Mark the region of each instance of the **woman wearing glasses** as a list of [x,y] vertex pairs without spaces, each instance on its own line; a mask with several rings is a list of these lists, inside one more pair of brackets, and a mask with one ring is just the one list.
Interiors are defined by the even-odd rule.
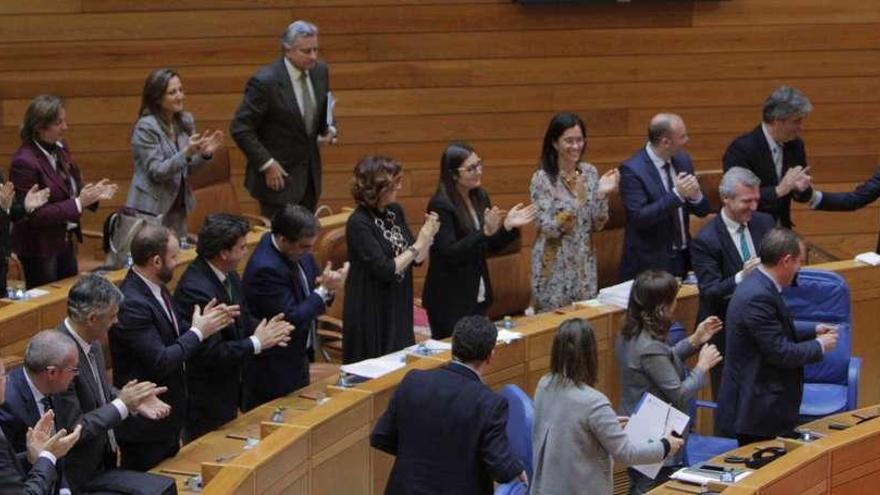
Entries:
[[352,193],[358,205],[347,221],[346,228],[347,249],[350,268],[346,280],[343,310],[343,363],[350,363],[391,353],[414,344],[412,265],[426,259],[438,227],[436,215],[428,215],[417,237],[411,233],[402,208],[396,201],[397,193],[401,187],[402,167],[396,160],[380,156],[366,156],[355,166]]
[[520,237],[518,227],[533,221],[535,214],[534,206],[516,205],[507,211],[492,205],[487,192],[481,187],[482,161],[470,145],[460,142],[455,142],[448,145],[441,158],[440,178],[437,190],[428,205],[428,211],[438,215],[440,227],[431,250],[431,259],[423,291],[423,303],[426,308],[433,338],[440,339],[451,336],[454,325],[462,316],[485,314],[493,299],[486,260],[488,253],[499,251]]
[[618,188],[619,172],[615,168],[599,177],[595,166],[581,160],[586,148],[586,130],[583,121],[574,113],[560,113],[553,117],[545,134],[539,168],[533,175],[530,186],[531,199],[537,208],[538,232],[532,250],[532,289],[536,311],[547,311],[581,300],[594,297],[597,292],[596,260],[591,250],[590,237],[591,233],[602,229],[608,219],[608,195]]

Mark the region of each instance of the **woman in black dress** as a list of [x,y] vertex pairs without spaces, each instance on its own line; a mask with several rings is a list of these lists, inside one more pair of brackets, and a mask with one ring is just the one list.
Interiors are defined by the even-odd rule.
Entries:
[[426,308],[433,338],[440,339],[451,336],[454,325],[462,316],[484,314],[493,300],[486,259],[488,253],[497,252],[520,237],[518,227],[534,221],[535,206],[524,207],[519,203],[507,212],[491,204],[488,194],[481,186],[483,168],[481,159],[469,144],[457,142],[449,144],[441,158],[440,181],[436,192],[429,202],[428,211],[437,214],[441,225],[431,250],[431,259],[423,292],[423,303]]
[[413,311],[412,263],[421,263],[428,255],[431,244],[439,226],[436,215],[428,215],[416,239],[410,231],[401,206],[395,202],[397,191],[401,188],[402,166],[391,158],[376,156],[366,156],[355,166],[352,193],[358,205],[346,224],[346,240],[350,268],[346,282],[343,315],[343,363],[349,363],[390,353],[414,344]]

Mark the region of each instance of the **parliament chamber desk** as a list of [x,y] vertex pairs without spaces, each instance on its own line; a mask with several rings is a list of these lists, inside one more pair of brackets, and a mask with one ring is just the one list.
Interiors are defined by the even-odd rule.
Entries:
[[[799,429],[807,429],[823,436],[811,442],[783,439],[761,442],[735,449],[710,460],[711,464],[741,469],[743,465],[724,462],[726,456],[739,456],[749,458],[759,448],[777,446],[786,448],[787,453],[755,471],[749,476],[731,485],[712,486],[714,490],[727,495],[767,495],[870,494],[877,493],[880,486],[880,417],[858,424],[859,420],[853,413],[863,417],[877,416],[880,412],[877,405],[855,411],[844,412],[802,425]],[[678,495],[703,492],[699,486],[672,480],[651,491],[652,495]],[[834,423],[848,426],[843,430],[833,430],[828,427]]]

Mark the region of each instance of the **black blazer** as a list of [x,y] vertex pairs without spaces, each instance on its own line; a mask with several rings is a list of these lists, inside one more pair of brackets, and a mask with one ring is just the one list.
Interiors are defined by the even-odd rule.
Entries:
[[26,380],[23,366],[10,372],[6,386],[5,400],[0,409],[0,425],[8,442],[16,452],[26,452],[26,437],[27,429],[37,423],[40,417],[38,408]]
[[[738,246],[733,243],[720,213],[703,227],[691,243],[691,254],[693,267],[698,281],[700,300],[697,322],[701,322],[706,318],[713,315],[723,319],[726,314],[728,304],[736,288],[735,275],[744,267]],[[760,249],[761,242],[765,234],[775,226],[775,221],[770,215],[755,211],[748,225],[750,235],[756,251]],[[752,254],[757,257],[757,252]]]
[[108,332],[113,365],[113,378],[115,386],[120,387],[133,379],[150,381],[169,389],[160,398],[172,407],[168,417],[155,421],[139,416],[132,417],[115,429],[117,439],[133,443],[153,443],[166,442],[178,438],[186,416],[187,395],[184,362],[194,354],[200,343],[197,335],[188,329],[178,315],[180,333],[179,337],[161,302],[155,298],[147,285],[133,270],[129,270],[120,287],[124,298],[119,310],[118,321]]
[[469,224],[464,224],[451,200],[439,192],[432,197],[427,208],[427,212],[437,212],[440,222],[440,227],[431,247],[430,262],[422,293],[423,303],[428,314],[433,339],[442,339],[451,336],[454,325],[461,317],[476,314],[478,309],[477,297],[480,277],[484,280],[486,292],[486,308],[493,302],[492,289],[486,259],[489,253],[500,251],[509,243],[519,238],[519,230],[507,231],[502,226],[494,235],[487,237],[482,231],[484,209],[492,206],[488,194],[480,188],[473,203],[481,224],[474,230]]
[[[851,192],[842,192],[838,193],[826,192],[822,192],[822,199],[816,207],[817,210],[836,211],[851,211],[859,209],[877,200],[880,195],[880,169],[877,169],[871,177]],[[880,238],[878,238],[878,244],[875,251],[880,252]]]
[[823,356],[821,346],[814,335],[800,336],[796,333],[794,321],[781,294],[767,275],[756,269],[739,284],[730,302],[725,320],[726,334],[726,356],[716,418],[721,431],[728,436],[743,435],[774,437],[792,430],[797,424],[803,389],[803,366],[821,360]]
[[[230,134],[247,158],[245,181],[245,186],[254,198],[263,203],[281,206],[288,203],[297,203],[302,199],[310,174],[317,197],[321,192],[321,159],[316,137],[326,132],[327,96],[329,89],[329,73],[327,65],[320,61],[309,73],[315,96],[317,121],[314,126],[315,133],[308,135],[301,111],[298,107],[293,87],[283,57],[273,63],[260,68],[247,83],[242,101],[231,123]],[[280,191],[273,191],[266,186],[264,176],[259,170],[270,158],[274,158],[289,175],[285,179],[285,187]]]
[[403,494],[415,495],[452,494],[462,495],[491,494],[493,490],[493,480],[502,483],[510,481],[523,472],[523,465],[511,455],[506,434],[507,412],[508,408],[506,400],[489,389],[472,370],[458,363],[452,363],[445,367],[430,371],[415,370],[408,373],[393,394],[387,409],[377,422],[370,439],[371,446],[396,456],[385,491],[386,495]]
[[189,388],[189,412],[191,420],[196,416],[222,422],[234,419],[240,406],[244,365],[254,355],[254,346],[249,338],[255,328],[255,324],[248,315],[246,302],[243,296],[241,280],[235,271],[227,274],[231,286],[232,300],[206,260],[199,255],[187,268],[179,280],[174,293],[174,300],[177,312],[188,327],[195,304],[203,308],[213,297],[220,303],[241,305],[241,313],[234,323],[206,339],[187,362],[187,381]]
[[321,273],[311,253],[300,259],[309,286],[305,288],[296,265],[283,256],[271,243],[271,233],[266,233],[257,245],[246,267],[243,280],[244,292],[248,307],[254,318],[270,318],[279,312],[284,312],[286,320],[296,327],[286,348],[277,346],[262,352],[253,358],[247,374],[244,395],[244,408],[249,409],[276,398],[284,396],[309,384],[309,374],[306,349],[308,330],[319,315],[325,313],[325,302],[314,290],[316,277]]
[[[783,226],[787,228],[792,228],[793,224],[791,220],[790,205],[792,198],[800,202],[807,202],[813,193],[811,187],[803,192],[794,192],[781,198],[776,197],[775,187],[779,184],[772,155],[761,125],[758,125],[755,129],[736,138],[728,147],[723,156],[723,168],[725,172],[735,166],[742,167],[750,170],[758,176],[761,181],[759,210],[769,214]],[[804,167],[808,166],[804,142],[800,137],[783,144],[783,176],[788,169],[799,165]]]
[[57,472],[54,465],[46,458],[40,457],[27,473],[22,464],[25,460],[25,454],[17,455],[4,435],[0,433],[0,493],[5,494],[46,495],[51,493],[57,477]]
[[[65,475],[72,489],[76,489],[83,485],[104,470],[115,468],[115,454],[111,448],[107,431],[116,427],[123,421],[118,410],[111,403],[117,396],[117,389],[110,384],[106,374],[106,366],[100,341],[96,341],[91,344],[96,354],[96,364],[99,376],[94,376],[88,362],[88,358],[80,346],[76,344],[79,357],[79,373],[73,380],[68,390],[54,396],[54,402],[56,413],[56,424],[70,431],[78,424],[82,425],[81,438],[64,459]],[[66,325],[62,322],[56,329],[74,339]],[[105,400],[105,405],[101,406],[98,379],[102,383]]]
[[[689,215],[694,214],[700,217],[706,216],[711,209],[705,193],[701,202],[695,204],[680,200],[674,192],[666,190],[656,167],[644,147],[620,165],[620,194],[626,216],[623,254],[619,270],[619,280],[629,280],[646,269],[664,269],[671,272],[670,261],[675,255],[673,250],[674,236],[678,235],[675,226],[675,216],[679,207],[684,209],[684,226],[685,234],[689,241]],[[689,156],[682,152],[672,157],[673,176],[681,172],[693,174],[694,169]]]

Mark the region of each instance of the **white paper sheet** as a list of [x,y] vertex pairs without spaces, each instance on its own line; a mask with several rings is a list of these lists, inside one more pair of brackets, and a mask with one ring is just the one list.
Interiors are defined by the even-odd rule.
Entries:
[[[680,411],[653,395],[646,393],[642,398],[635,412],[630,418],[624,430],[627,434],[630,441],[634,443],[644,443],[649,439],[657,441],[671,431],[682,433],[688,426],[690,420],[689,416]],[[635,465],[631,467],[654,480],[663,465],[663,461],[652,464]]]

